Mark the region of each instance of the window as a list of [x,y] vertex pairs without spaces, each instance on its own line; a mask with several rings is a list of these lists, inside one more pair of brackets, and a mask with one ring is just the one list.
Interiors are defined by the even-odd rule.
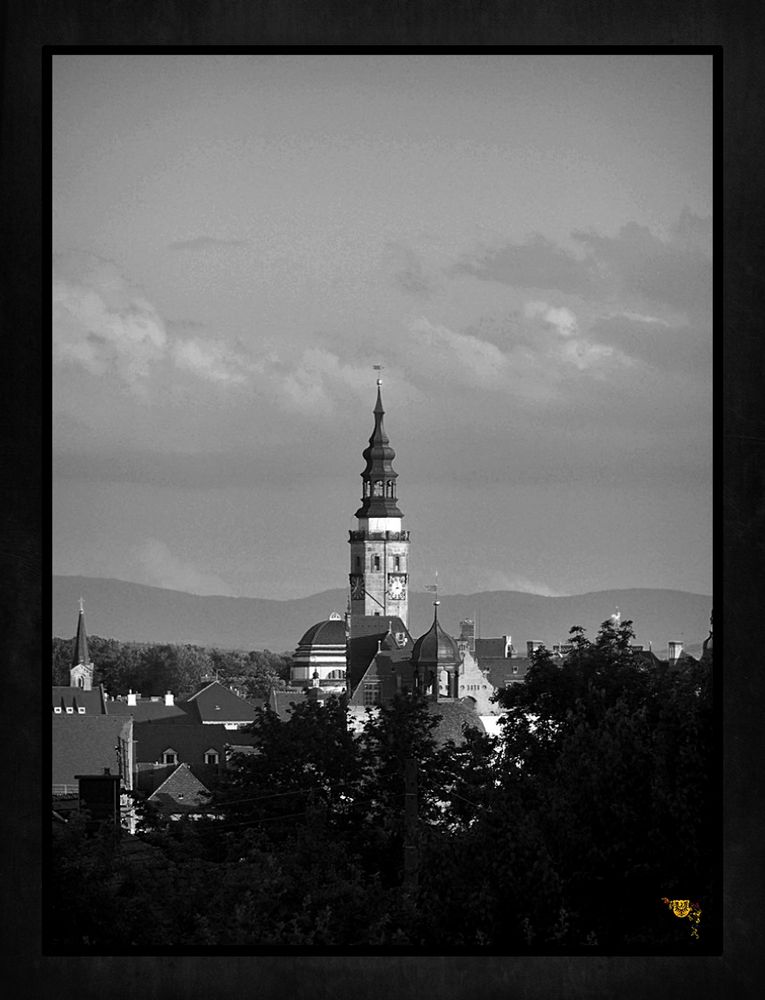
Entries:
[[176,752],[173,749],[167,748],[162,755],[162,763],[166,765],[173,765],[178,763],[178,757]]
[[342,669],[334,669],[329,671],[327,675],[327,679],[332,680],[337,680],[344,679],[346,675],[346,671]]
[[217,765],[219,762],[219,754],[217,750],[213,749],[209,749],[204,756],[204,760],[205,764],[212,765]]
[[513,674],[517,674],[518,672],[518,667],[517,665],[513,665],[512,670]]
[[69,714],[73,714],[73,707],[69,706],[70,707],[66,707],[66,713]]
[[379,571],[381,567],[380,566],[380,555],[375,555],[372,560],[373,564],[373,571]]
[[54,707],[53,711],[54,711],[55,714],[60,714],[62,713],[62,709],[59,705],[59,707]]
[[78,707],[78,714],[86,714],[86,708],[84,707]]
[[395,569],[396,571],[400,570],[401,566],[400,565],[400,556],[396,555],[394,559],[394,563]]
[[360,556],[356,555],[355,560],[355,566],[357,570],[361,570],[361,561]]
[[379,682],[364,682],[363,700],[364,706],[372,706],[380,703],[380,686]]
[[373,487],[373,496],[383,496],[383,481],[375,481]]
[[387,481],[387,496],[391,499],[394,495],[394,485],[393,481]]

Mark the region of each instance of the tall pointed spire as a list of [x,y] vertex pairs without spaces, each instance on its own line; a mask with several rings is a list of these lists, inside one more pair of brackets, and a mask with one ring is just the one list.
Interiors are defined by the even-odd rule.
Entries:
[[398,476],[392,465],[395,454],[384,427],[384,409],[381,396],[382,379],[377,378],[377,397],[374,409],[374,427],[367,446],[362,454],[366,462],[365,468],[361,474],[363,482],[363,492],[362,505],[356,513],[356,517],[403,517],[397,505],[396,492],[396,480]]
[[70,687],[77,687],[87,690],[92,690],[94,667],[90,658],[85,623],[83,601],[80,597],[80,604],[77,627],[70,670]]
[[84,613],[83,599],[80,597],[80,604],[76,634],[73,651],[71,667],[75,667],[80,664],[87,665],[91,664],[88,647]]

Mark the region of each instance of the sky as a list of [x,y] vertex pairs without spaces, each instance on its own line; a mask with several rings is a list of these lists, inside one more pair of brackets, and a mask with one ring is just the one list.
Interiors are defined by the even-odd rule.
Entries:
[[553,596],[636,586],[711,593],[712,481],[711,369],[712,63],[706,55],[268,55],[55,55],[53,78],[53,570],[57,574],[109,577],[193,593],[288,599],[348,585],[348,536],[361,495],[362,452],[372,432],[378,365],[405,526],[411,533],[411,586],[420,591],[435,578],[445,594],[508,588]]

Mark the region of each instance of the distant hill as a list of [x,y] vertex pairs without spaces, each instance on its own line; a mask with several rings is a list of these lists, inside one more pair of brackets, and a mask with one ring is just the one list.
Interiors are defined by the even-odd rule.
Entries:
[[[330,590],[304,598],[283,601],[255,598],[205,597],[115,580],[73,576],[53,576],[52,634],[61,637],[74,636],[80,597],[84,597],[88,632],[125,641],[174,642],[234,649],[269,649],[275,652],[293,651],[305,630],[334,611],[344,613],[347,598],[345,589]],[[712,602],[708,596],[672,590],[632,589],[597,592],[565,597],[548,597],[512,591],[491,591],[478,594],[441,596],[439,619],[447,630],[457,635],[461,618],[476,618],[482,637],[510,634],[517,652],[524,652],[527,640],[542,640],[548,645],[567,639],[570,626],[582,625],[591,637],[618,604],[624,620],[633,619],[637,642],[651,643],[660,656],[670,640],[681,640],[691,655],[698,652],[707,633]],[[413,593],[410,598],[410,630],[415,638],[427,630],[432,620],[432,594]]]

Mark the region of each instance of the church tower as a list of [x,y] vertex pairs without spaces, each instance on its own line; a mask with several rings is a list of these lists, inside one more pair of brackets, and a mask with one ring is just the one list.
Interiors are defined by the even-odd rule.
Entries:
[[402,530],[403,515],[397,504],[396,489],[397,474],[391,466],[395,453],[385,432],[383,421],[384,412],[381,396],[381,380],[377,379],[377,399],[374,411],[374,429],[363,455],[367,465],[361,475],[363,483],[362,503],[356,514],[359,529],[350,531],[350,590],[352,615],[381,616],[398,616],[408,628],[409,532]]
[[88,691],[92,689],[94,667],[89,655],[85,623],[83,602],[80,598],[80,607],[70,673],[70,687],[77,687]]

